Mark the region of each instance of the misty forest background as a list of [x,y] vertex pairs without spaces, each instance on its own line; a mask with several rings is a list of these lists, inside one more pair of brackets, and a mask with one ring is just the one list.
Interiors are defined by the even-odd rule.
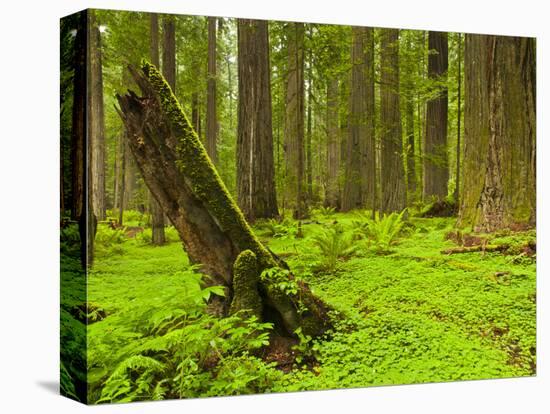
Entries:
[[[61,21],[61,170],[62,276],[71,293],[62,297],[62,325],[67,326],[62,353],[62,392],[89,402],[126,401],[531,375],[536,369],[535,324],[536,213],[535,40],[528,38],[144,13],[90,10],[84,24],[77,14]],[[308,334],[303,326],[289,334],[263,312],[245,318],[237,311],[211,312],[212,298],[227,296],[229,292],[206,280],[193,257],[181,248],[181,231],[168,215],[168,206],[153,196],[133,153],[117,97],[139,89],[127,65],[141,66],[143,58],[157,66],[172,90],[225,185],[259,240],[290,266],[298,283],[304,282],[329,308],[330,328],[321,335]],[[77,280],[81,272],[78,222],[83,210],[75,180],[75,118],[87,106],[90,169],[89,188],[94,224],[87,298]],[[303,288],[290,281],[278,281],[280,290],[291,296]],[[87,61],[87,78],[74,69],[79,57]],[[78,50],[86,27],[86,57]],[[85,99],[78,95],[80,86],[89,90]],[[86,323],[89,342],[85,350]]]

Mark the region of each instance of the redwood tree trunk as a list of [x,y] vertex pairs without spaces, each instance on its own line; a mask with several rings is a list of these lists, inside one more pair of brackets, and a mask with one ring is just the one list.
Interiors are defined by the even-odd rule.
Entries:
[[449,174],[448,170],[447,139],[448,97],[448,91],[445,83],[447,78],[448,62],[448,38],[447,33],[430,31],[428,37],[428,47],[430,52],[428,59],[428,78],[441,83],[436,86],[437,96],[427,102],[424,154],[424,180],[423,193],[425,199],[435,198],[441,200],[447,196]]
[[339,179],[340,157],[340,148],[341,144],[339,127],[338,122],[339,110],[338,93],[339,83],[337,77],[333,77],[328,81],[327,90],[327,178],[326,185],[325,206],[332,207],[336,209],[340,209],[340,192]]
[[264,21],[238,19],[238,87],[239,95],[238,118],[237,157],[237,193],[238,203],[248,221],[253,221],[260,218],[272,218],[278,216],[278,212],[275,185],[275,174],[273,150],[272,113],[268,33],[268,23]]
[[498,229],[522,226],[534,226],[536,219],[536,107],[535,39],[500,36],[468,35],[465,40],[465,122],[463,175],[459,216],[459,226],[471,226],[478,231],[494,231]]
[[363,198],[364,185],[363,180],[365,175],[366,163],[364,159],[366,147],[366,86],[365,71],[366,65],[364,41],[365,39],[366,28],[362,27],[352,27],[352,36],[351,63],[352,64],[351,75],[350,108],[348,130],[349,134],[346,144],[344,190],[342,198],[342,211],[348,211],[353,209],[362,208],[364,197]]
[[382,29],[381,38],[381,105],[380,123],[381,133],[381,186],[382,194],[381,213],[388,213],[403,210],[406,205],[406,196],[403,158],[403,151],[401,117],[399,97],[399,67],[398,63],[399,49],[399,31],[395,29]]
[[294,217],[299,219],[304,218],[307,214],[306,192],[304,187],[305,175],[304,105],[304,23],[290,23],[287,28],[288,38],[288,63],[286,81],[286,89],[285,146],[284,144],[287,166],[286,189],[294,211]]

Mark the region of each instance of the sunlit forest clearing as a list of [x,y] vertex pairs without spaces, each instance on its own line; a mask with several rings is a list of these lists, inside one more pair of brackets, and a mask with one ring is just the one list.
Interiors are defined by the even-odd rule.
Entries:
[[89,404],[523,376],[536,374],[536,313],[535,40],[527,38],[98,10],[88,10],[61,20],[61,279],[61,389],[64,394]]

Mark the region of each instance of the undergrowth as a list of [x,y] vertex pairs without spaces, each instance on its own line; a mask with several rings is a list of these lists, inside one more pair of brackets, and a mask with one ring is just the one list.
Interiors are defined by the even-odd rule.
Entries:
[[[155,248],[140,238],[100,237],[99,253],[89,279],[88,300],[105,312],[105,317],[89,324],[90,401],[95,402],[125,401],[335,388],[534,375],[536,368],[536,307],[535,258],[522,256],[520,248],[534,238],[534,232],[494,234],[491,242],[517,246],[517,255],[477,252],[445,256],[440,251],[457,245],[444,236],[454,228],[454,218],[403,218],[402,213],[372,221],[370,213],[329,213],[318,210],[301,225],[303,238],[296,237],[297,222],[287,219],[282,222],[258,223],[256,230],[271,250],[287,261],[298,279],[308,282],[312,290],[335,309],[334,329],[321,338],[312,338],[296,333],[300,339],[293,349],[296,355],[292,369],[285,373],[260,358],[259,350],[268,340],[271,326],[251,319],[243,323],[238,317],[216,318],[204,312],[206,296],[223,293],[218,288],[202,288],[196,269],[189,264],[179,242],[172,242]],[[280,284],[281,290],[291,292],[296,286]],[[64,304],[65,314],[70,315],[71,304]]]

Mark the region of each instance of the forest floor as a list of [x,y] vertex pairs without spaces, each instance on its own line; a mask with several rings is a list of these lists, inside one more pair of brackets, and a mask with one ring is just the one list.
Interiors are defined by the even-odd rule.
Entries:
[[[294,272],[308,282],[314,292],[335,308],[337,323],[329,335],[316,339],[302,336],[293,351],[291,369],[277,369],[276,363],[250,362],[254,376],[244,373],[236,379],[216,368],[217,360],[229,365],[227,353],[214,360],[207,354],[195,369],[185,368],[186,382],[181,384],[183,356],[174,353],[180,362],[173,370],[175,381],[196,392],[165,393],[152,374],[154,369],[133,360],[134,365],[125,363],[124,369],[134,370],[134,377],[121,375],[121,364],[136,354],[145,357],[168,349],[168,345],[144,345],[146,334],[137,327],[151,320],[168,318],[162,311],[185,306],[190,286],[182,282],[197,274],[191,267],[173,229],[168,230],[169,243],[161,247],[150,246],[147,230],[130,239],[122,232],[99,230],[95,266],[88,279],[88,300],[95,312],[89,319],[89,360],[92,400],[109,401],[249,393],[325,389],[534,375],[536,368],[536,258],[522,251],[526,241],[535,239],[535,231],[489,235],[491,245],[517,246],[505,254],[500,252],[442,253],[458,245],[450,239],[456,218],[410,218],[392,245],[380,250],[369,238],[356,237],[357,213],[330,213],[318,213],[298,227],[294,221],[262,223],[255,228],[259,238],[286,261]],[[319,237],[330,233],[332,227],[348,236],[351,247],[343,257],[331,261],[319,248]],[[141,395],[133,384],[120,385],[123,378],[136,380],[136,371],[141,379],[149,371],[151,378],[142,387],[150,387]],[[224,379],[223,386],[208,388],[197,383]],[[154,335],[163,335],[158,328]],[[233,359],[243,358],[231,353]]]

